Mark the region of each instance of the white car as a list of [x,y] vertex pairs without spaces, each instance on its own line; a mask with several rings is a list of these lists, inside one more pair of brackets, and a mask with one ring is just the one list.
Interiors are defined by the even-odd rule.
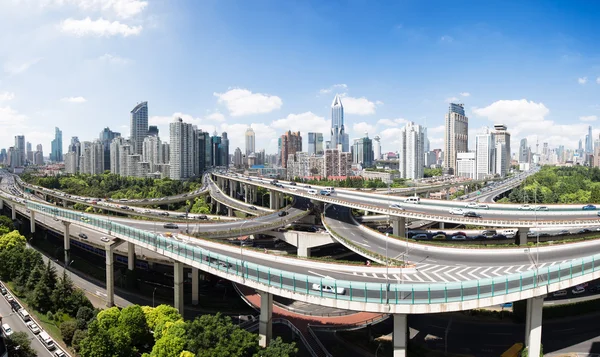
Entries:
[[528,204],[524,204],[517,208],[520,210],[532,210],[534,207]]
[[318,284],[312,284],[312,288],[313,290],[322,291],[328,293],[336,293],[340,295],[344,295],[345,293],[345,289],[341,287],[335,288],[334,287],[325,285],[326,286],[322,286]]
[[572,293],[575,295],[580,294],[585,292],[585,288],[583,286],[579,285],[573,288]]
[[26,323],[27,327],[33,332],[31,333],[37,334],[41,331],[38,325],[33,321],[30,321]]
[[6,337],[8,337],[13,334],[14,331],[11,328],[8,324],[3,324],[2,327],[2,331]]
[[293,187],[290,187],[289,190],[292,191],[297,191],[297,188]]
[[449,213],[453,215],[463,215],[465,211],[461,208],[454,208],[450,210],[449,209]]
[[401,205],[397,204],[392,204],[388,206],[391,208],[400,210],[404,210],[404,209]]
[[475,202],[471,202],[466,205],[465,204],[465,208],[478,208],[479,206],[479,204]]
[[152,212],[148,209],[146,209],[142,212],[145,214],[149,214]]
[[103,242],[108,242],[111,240],[107,237],[103,236],[100,240]]
[[477,204],[479,205],[475,208],[482,209],[489,209],[489,206],[486,204]]

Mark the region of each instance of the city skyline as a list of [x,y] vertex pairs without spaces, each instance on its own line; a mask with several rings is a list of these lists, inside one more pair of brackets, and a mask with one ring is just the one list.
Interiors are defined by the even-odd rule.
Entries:
[[[443,147],[443,117],[448,101],[463,101],[470,121],[470,148],[476,134],[500,121],[511,129],[513,148],[525,137],[533,143],[539,126],[548,129],[539,134],[539,141],[572,147],[584,137],[588,125],[596,121],[600,108],[594,47],[597,24],[592,20],[597,4],[573,6],[495,3],[510,10],[490,14],[486,4],[457,5],[437,2],[440,11],[431,13],[429,4],[372,4],[369,12],[360,4],[348,3],[341,7],[344,15],[338,19],[325,16],[331,9],[327,3],[283,4],[268,1],[254,8],[253,17],[245,17],[249,4],[183,2],[176,5],[168,2],[131,0],[136,6],[83,6],[81,1],[3,2],[0,6],[0,26],[3,42],[0,78],[0,121],[8,127],[0,138],[10,142],[14,135],[24,134],[30,142],[49,148],[54,126],[61,128],[65,137],[93,138],[101,127],[108,126],[122,133],[130,132],[126,111],[142,99],[151,102],[148,125],[157,125],[164,134],[175,115],[208,131],[229,132],[232,147],[244,147],[243,134],[250,123],[267,152],[277,151],[276,140],[285,130],[329,133],[329,101],[337,92],[344,102],[345,125],[351,141],[366,132],[381,137],[382,152],[397,151],[399,130],[407,120],[427,127],[432,149]],[[522,36],[526,13],[535,12],[539,31]],[[442,15],[449,7],[463,15],[459,25]],[[264,47],[265,41],[273,41],[278,52],[268,49],[256,55],[255,46]],[[214,43],[214,31],[221,33],[222,42]],[[343,25],[349,22],[365,24],[354,28]],[[280,27],[280,23],[295,23],[300,26]],[[469,59],[454,54],[469,52]],[[400,12],[411,16],[390,16]],[[305,47],[298,55],[298,43]],[[181,47],[171,39],[180,38]],[[597,138],[600,131],[595,129],[592,136]]]

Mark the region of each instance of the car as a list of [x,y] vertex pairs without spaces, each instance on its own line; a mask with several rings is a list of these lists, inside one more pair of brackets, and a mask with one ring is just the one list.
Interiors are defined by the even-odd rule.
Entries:
[[494,235],[493,235],[492,239],[496,239],[500,240],[504,239],[508,239],[509,237],[503,234],[496,234]]
[[566,230],[562,230],[556,235],[569,235],[571,234],[570,231]]
[[576,286],[572,289],[572,293],[575,295],[577,295],[585,292],[586,291],[584,287],[580,285],[577,286]]
[[5,323],[5,324],[2,325],[2,331],[5,336],[8,337],[12,335],[14,331],[13,331],[9,325]]
[[432,236],[433,241],[434,240],[446,240],[447,236],[446,235],[442,233],[439,233]]
[[590,289],[588,289],[590,293],[596,293],[600,292],[600,283],[599,285],[595,285],[588,288]]
[[532,210],[533,208],[534,207],[528,204],[524,204],[520,206],[519,205],[518,210]]
[[463,214],[463,217],[472,218],[481,218],[481,215],[477,213],[472,211],[468,211]]
[[453,215],[462,215],[466,212],[461,208],[454,208],[450,210],[449,209],[449,213]]
[[79,219],[83,222],[87,222],[86,223],[90,222],[90,219],[86,217],[82,217]]
[[421,234],[417,234],[412,237],[412,239],[417,240],[428,240],[429,238],[430,237],[426,234],[422,233]]
[[287,215],[289,213],[286,211],[279,211],[278,214],[279,217],[283,217]]
[[486,204],[478,204],[476,208],[481,209],[487,209],[485,210],[489,209],[489,206]]
[[501,305],[503,309],[504,308],[511,308],[513,307],[513,303],[511,302],[507,302],[509,303],[505,303]]
[[159,215],[164,216],[169,216],[169,212],[160,212]]
[[33,321],[30,321],[26,323],[27,327],[33,332],[31,333],[37,334],[41,331],[38,325]]
[[496,230],[483,230],[481,234],[489,238],[491,238],[498,233],[497,232]]
[[451,240],[465,240],[468,238],[464,235],[456,234],[451,237]]
[[65,357],[67,356],[64,351],[60,350],[56,350],[53,354],[54,357]]
[[312,289],[318,291],[320,291],[328,293],[332,293],[342,295],[346,294],[345,293],[345,289],[341,287],[334,288],[334,287],[328,285],[324,285],[322,286],[318,284],[312,284]]
[[0,292],[2,295],[6,295],[7,293],[7,289],[4,287],[0,287]]
[[549,211],[549,208],[546,206],[536,206],[535,209],[537,211]]
[[464,206],[466,207],[464,208],[478,208],[479,204],[475,202],[470,202]]
[[99,239],[103,242],[109,242],[110,240],[108,237],[104,236]]
[[388,206],[391,208],[400,210],[404,210],[404,209],[401,205],[397,204],[392,204]]
[[169,229],[177,229],[179,228],[177,224],[173,223],[172,223],[168,222],[170,223],[165,223],[163,226],[164,228]]
[[187,214],[183,213],[185,214],[181,214],[177,215],[177,218],[186,218],[187,216]]
[[5,297],[6,299],[9,303],[13,301],[15,301],[13,296],[9,294],[8,293]]
[[152,212],[148,209],[144,209],[143,212],[145,214],[149,214]]
[[203,220],[207,220],[208,218],[205,214],[201,214],[197,216],[197,219]]
[[252,210],[256,210],[258,209],[254,206],[250,206],[249,208],[248,206],[248,209]]
[[321,190],[320,193],[320,195],[326,196],[330,196],[330,192],[329,192],[325,190]]
[[552,295],[554,297],[560,297],[565,296],[567,295],[567,291],[565,290],[557,290],[559,291],[555,291]]
[[294,186],[298,185],[295,183],[297,182],[290,182],[289,185]]
[[584,206],[583,205],[582,210],[595,210],[597,209],[595,205],[589,204]]
[[84,233],[79,233],[78,236],[83,239],[88,239],[88,236]]
[[589,229],[585,228],[580,230],[576,233],[579,234],[584,234],[589,233],[592,231]]
[[297,188],[293,187],[289,188],[290,191],[297,191]]

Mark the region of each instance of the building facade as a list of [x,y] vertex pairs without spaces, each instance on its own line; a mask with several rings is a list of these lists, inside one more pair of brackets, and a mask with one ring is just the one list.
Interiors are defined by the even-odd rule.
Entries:
[[143,148],[143,142],[144,138],[148,135],[148,102],[144,101],[136,105],[130,113],[130,138],[131,144],[133,148],[133,152],[141,155]]
[[488,132],[484,134],[480,134],[476,136],[476,179],[481,180],[494,175],[496,166],[495,163],[495,143],[494,134]]
[[321,133],[313,132],[309,132],[308,135],[308,153],[309,155],[313,155],[320,156],[324,154],[324,148],[323,144],[324,144],[323,134]]
[[464,153],[457,153],[457,172],[456,176],[468,178],[474,180],[476,177],[476,152],[468,152]]
[[423,177],[424,173],[425,159],[424,153],[425,137],[424,127],[413,122],[409,122],[401,129],[400,133],[399,166],[400,176],[403,178],[416,180]]
[[287,168],[287,162],[289,155],[293,155],[297,152],[302,151],[302,138],[300,132],[293,132],[289,131],[281,136],[281,149],[280,153],[281,161],[281,165],[283,168]]
[[453,175],[456,170],[456,164],[457,154],[461,152],[468,152],[468,117],[465,116],[464,108],[464,104],[449,103],[449,111],[445,117],[444,169],[445,173]]
[[342,102],[340,97],[336,95],[332,103],[331,108],[331,133],[330,148],[336,148],[340,145],[342,145],[342,152],[349,152],[349,144],[348,139],[345,132],[344,121],[344,111]]
[[355,139],[352,148],[352,160],[353,164],[357,164],[364,168],[372,167],[374,163],[373,147],[372,140],[368,137],[368,133],[365,133],[365,137],[357,139]]
[[57,127],[55,127],[55,138],[51,143],[51,148],[50,161],[57,162],[61,162],[63,159],[63,150],[62,131]]
[[511,135],[507,130],[507,126],[502,124],[497,124],[494,126],[495,130],[494,134],[496,146],[500,143],[503,144],[503,151],[501,156],[497,151],[497,157],[504,161],[504,168],[495,171],[503,177],[510,171],[511,161],[511,145],[510,147]]
[[255,137],[255,133],[252,127],[248,127],[245,133],[245,155],[246,157],[252,153],[254,153],[256,149]]
[[352,158],[351,153],[343,152],[338,149],[326,149],[324,157],[323,176],[326,177],[344,177],[350,175],[351,173]]

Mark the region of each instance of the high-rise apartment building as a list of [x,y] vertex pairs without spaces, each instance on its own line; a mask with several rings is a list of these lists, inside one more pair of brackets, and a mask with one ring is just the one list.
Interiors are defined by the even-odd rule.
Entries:
[[63,159],[63,152],[62,131],[57,127],[55,127],[55,139],[51,141],[51,146],[50,161],[57,162],[61,162]]
[[130,123],[130,140],[133,147],[133,152],[142,155],[143,143],[144,138],[148,135],[148,102],[141,102],[133,108],[131,112]]
[[511,162],[511,148],[510,144],[511,140],[511,135],[507,130],[507,126],[503,124],[494,125],[495,130],[494,135],[496,147],[498,143],[503,143],[503,152],[501,156],[498,152],[497,157],[504,161],[504,168],[501,170],[496,170],[496,173],[500,174],[503,178],[510,170]]
[[494,174],[496,158],[495,157],[495,143],[494,134],[488,132],[484,134],[480,134],[476,136],[476,180],[482,180]]
[[[344,111],[342,103],[340,98],[337,94],[332,102],[331,109],[331,141],[330,148],[337,148],[341,143],[342,147],[342,151],[347,152],[349,151],[349,147],[344,147],[344,141],[349,139],[345,138],[344,115]],[[349,146],[349,143],[346,143],[346,146]]]
[[326,149],[324,154],[323,175],[325,177],[343,177],[348,176],[351,172],[352,158],[351,153],[347,152],[343,152],[339,149],[338,145],[338,149]]
[[363,168],[367,168],[373,166],[374,161],[373,154],[373,147],[372,140],[368,137],[368,133],[365,133],[365,137],[357,139],[355,139],[352,148],[352,160],[353,164],[359,164]]
[[34,153],[32,149],[32,144],[29,142],[27,142],[26,145],[26,159],[28,163],[33,163],[34,155]]
[[16,136],[15,137],[15,141],[14,152],[15,150],[14,159],[14,163],[11,164],[11,167],[20,167],[24,166],[26,158],[26,146],[25,137],[22,135],[18,135]]
[[423,177],[424,173],[424,167],[425,153],[424,149],[425,143],[425,134],[424,127],[413,122],[409,122],[401,129],[400,134],[399,165],[400,176],[403,178],[416,180]]
[[44,164],[43,153],[43,148],[41,144],[38,144],[36,147],[36,151],[34,154],[34,164],[37,165],[42,165]]
[[181,118],[177,118],[174,122],[170,123],[170,178],[176,180],[186,179],[194,176],[194,128],[192,124],[184,123]]
[[64,156],[65,172],[69,174],[74,174],[78,173],[78,164],[79,158],[76,154],[75,152],[69,151],[64,154]]
[[310,159],[311,155],[307,152],[296,152],[296,155],[288,155],[287,179],[301,178],[305,177],[310,176]]
[[[505,177],[508,172],[510,168],[510,159],[507,155],[506,150],[506,144],[503,142],[499,142],[496,137],[495,152],[495,166],[494,173],[501,177]],[[509,165],[506,164],[509,163]]]
[[320,156],[324,154],[323,139],[323,134],[321,133],[313,132],[309,132],[308,135],[308,153],[311,157],[313,155]]
[[381,145],[380,138],[379,136],[375,136],[373,139],[373,147],[374,159],[375,161],[380,160],[381,160]]
[[471,179],[476,179],[476,152],[468,152],[466,153],[457,153],[457,171],[456,176],[463,177]]
[[238,147],[237,147],[234,152],[234,153],[233,161],[234,167],[238,169],[243,167],[244,163],[243,162],[243,157],[241,149]]
[[110,156],[110,145],[113,139],[122,135],[118,132],[111,131],[109,127],[105,127],[99,134],[99,139],[102,143],[104,148],[104,161],[103,159],[104,166],[104,170],[110,170],[111,163],[110,162],[111,157]]
[[280,153],[281,161],[281,165],[283,168],[287,168],[287,164],[288,156],[296,153],[297,152],[302,151],[302,138],[300,132],[293,132],[289,131],[281,136],[281,149]]
[[148,163],[150,172],[154,172],[159,171],[157,165],[159,164],[163,164],[161,152],[163,147],[160,138],[157,136],[149,136],[144,139],[143,145],[142,156],[141,160]]
[[527,140],[528,139],[524,138],[520,140],[519,155],[519,163],[528,163],[530,162],[529,158],[530,158],[529,148],[527,144]]
[[456,166],[457,153],[464,152],[468,152],[468,117],[465,116],[464,108],[464,104],[449,103],[449,110],[445,117],[445,132],[444,169],[445,173],[454,175]]
[[593,154],[593,144],[592,129],[592,125],[588,126],[588,133],[586,136],[586,149],[585,147],[586,154],[590,155]]
[[253,129],[249,126],[246,131],[245,134],[245,155],[246,157],[252,153],[254,153],[256,148],[255,145],[255,133]]

